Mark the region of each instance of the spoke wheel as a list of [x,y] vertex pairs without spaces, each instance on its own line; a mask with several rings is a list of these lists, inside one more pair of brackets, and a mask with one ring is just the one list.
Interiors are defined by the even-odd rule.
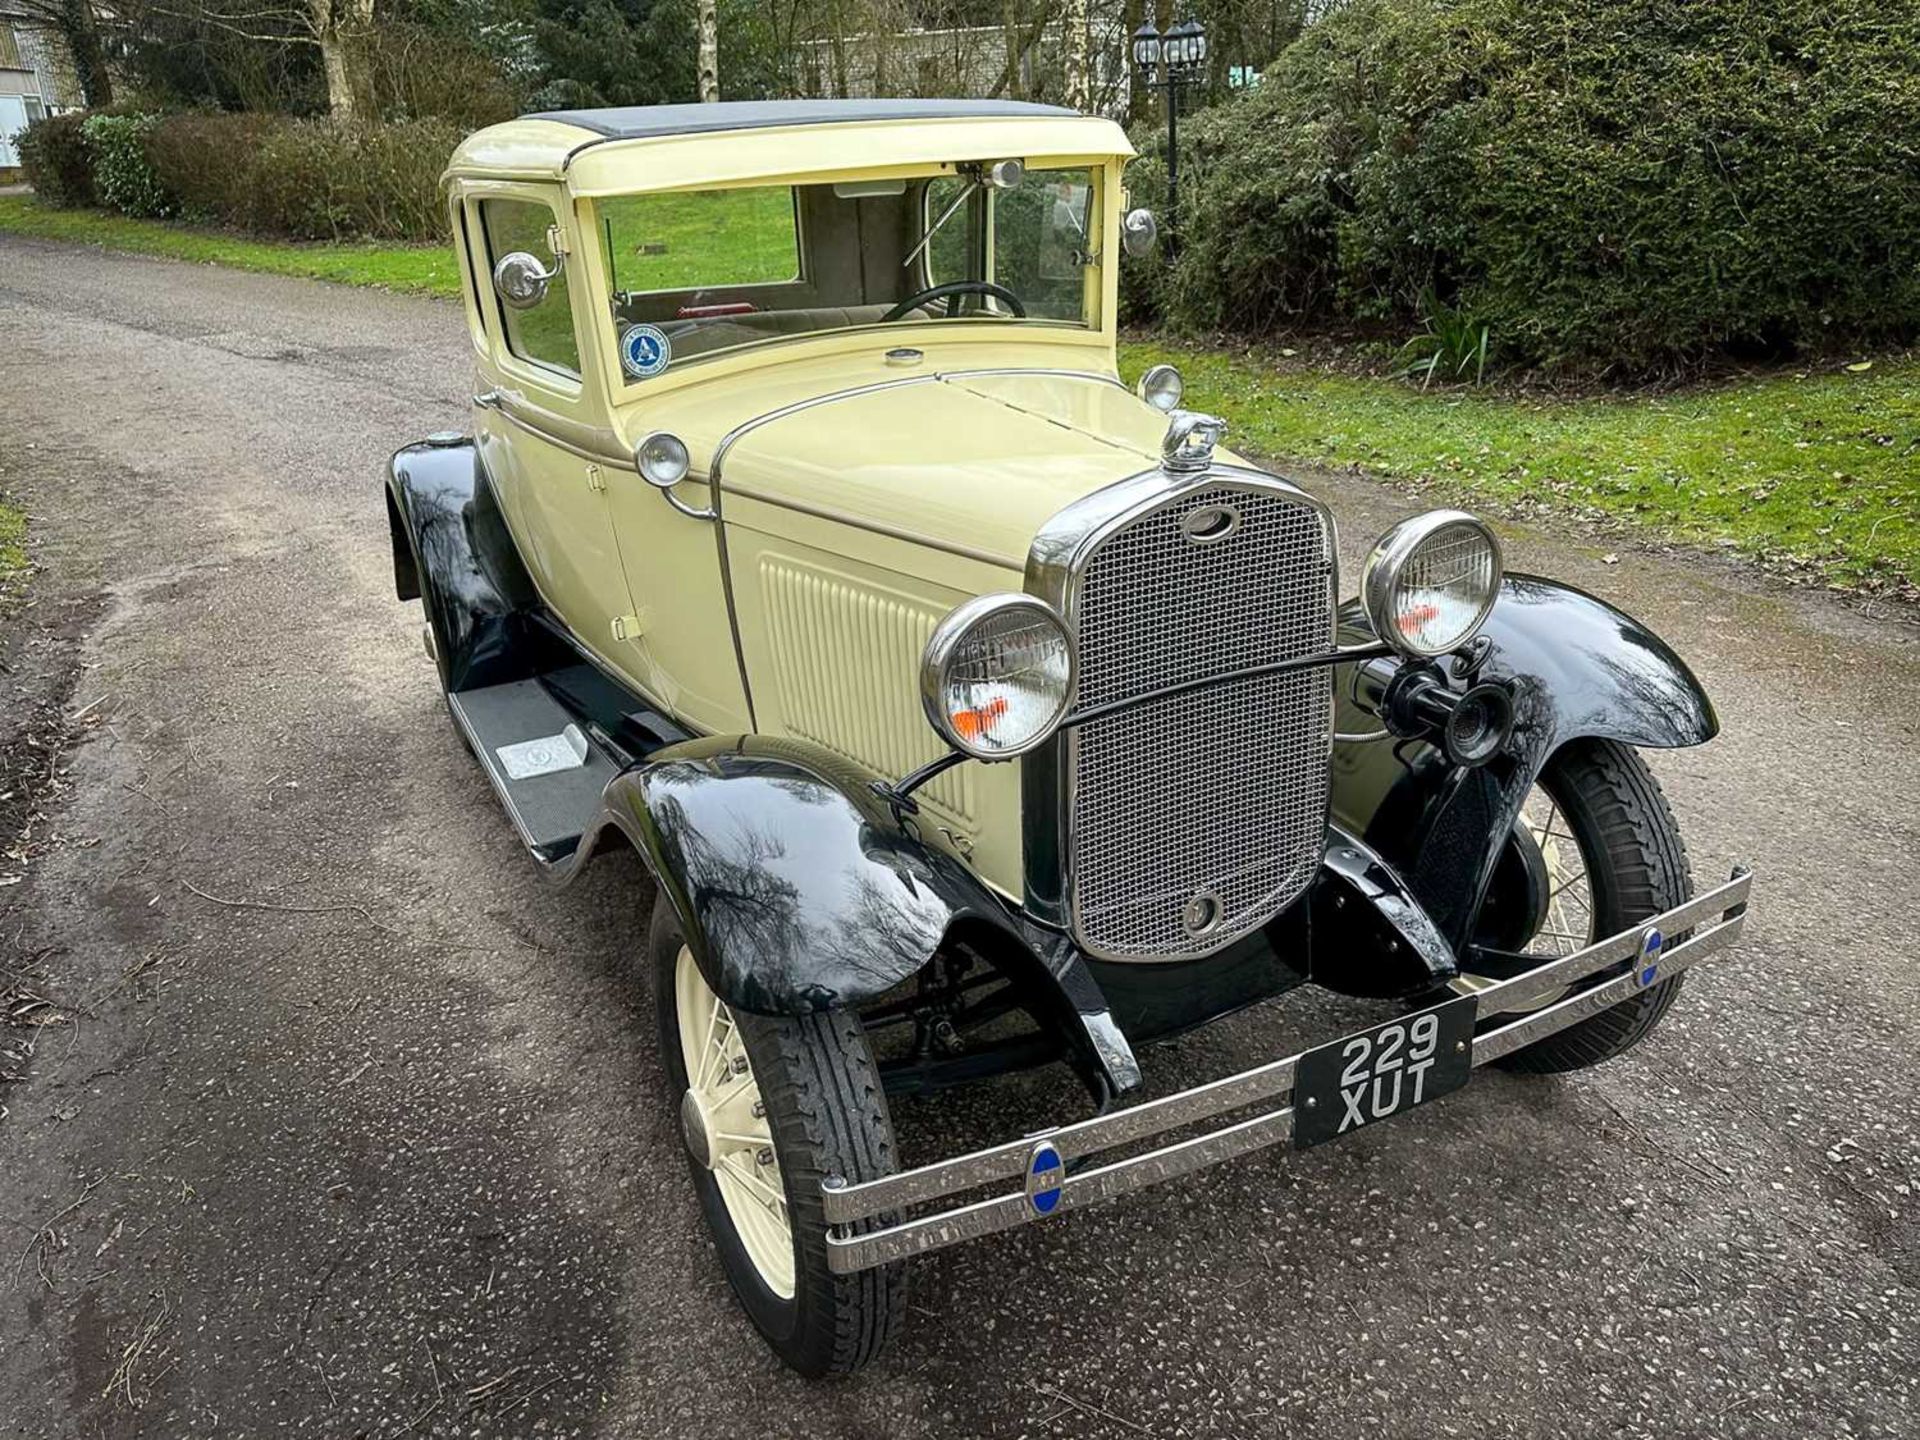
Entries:
[[763,1100],[733,1014],[707,986],[687,945],[679,946],[674,973],[678,1033],[688,1086],[682,1097],[682,1130],[690,1155],[712,1175],[749,1259],[771,1293],[791,1300],[795,1287],[793,1237],[784,1185]]
[[[782,1361],[808,1377],[846,1376],[882,1353],[907,1310],[904,1267],[899,1263],[841,1275],[831,1269],[822,1185],[831,1176],[856,1184],[895,1170],[894,1139],[880,1079],[858,1015],[833,1008],[798,1016],[755,1014],[736,1009],[714,992],[669,903],[657,900],[647,942],[667,1100],[674,1108],[696,1195],[722,1268],[744,1313]],[[884,1214],[848,1227],[856,1233],[896,1223],[898,1215]]]
[[[1579,740],[1556,752],[1522,810],[1520,845],[1538,851],[1523,944],[1511,944],[1511,924],[1504,929],[1500,946],[1535,955],[1564,956],[1682,903],[1692,893],[1689,864],[1678,826],[1655,778],[1635,750],[1612,741]],[[1634,996],[1498,1061],[1503,1068],[1535,1073],[1556,1073],[1595,1065],[1623,1052],[1650,1033],[1678,997],[1685,975],[1660,980]],[[1623,964],[1537,1003],[1535,1009],[1625,972]],[[1463,974],[1455,988],[1485,989],[1493,978]],[[1483,1026],[1503,1023],[1501,1015],[1482,1015]],[[1508,896],[1503,911],[1508,922],[1517,911]],[[1681,934],[1666,937],[1669,945],[1686,938]]]
[[[1517,934],[1501,935],[1502,948],[1556,958],[1571,954],[1599,939],[1595,919],[1592,878],[1588,859],[1560,803],[1543,784],[1531,787],[1517,823],[1514,854],[1506,859],[1496,882],[1526,892],[1517,898],[1502,897],[1507,907],[1525,915]],[[1457,993],[1475,993],[1498,983],[1496,977],[1464,973],[1453,984]],[[1570,991],[1562,990],[1508,1013],[1523,1013],[1555,1003]]]
[[1592,883],[1587,859],[1560,806],[1543,786],[1535,785],[1523,805],[1521,822],[1543,858],[1548,887],[1543,914],[1527,948],[1532,953],[1563,957],[1587,946],[1596,940]]

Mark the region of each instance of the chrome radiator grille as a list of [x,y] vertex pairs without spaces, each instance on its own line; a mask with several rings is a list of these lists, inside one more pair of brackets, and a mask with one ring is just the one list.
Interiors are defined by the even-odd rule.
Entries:
[[[1320,861],[1328,797],[1332,715],[1330,668],[1225,683],[1170,698],[1077,728],[1070,748],[1070,874],[1075,932],[1092,952],[1116,958],[1172,958],[1210,952],[1262,925],[1305,891]],[[1070,603],[1079,646],[1079,709],[1188,681],[1332,649],[1334,539],[1325,513],[1299,495],[1210,483],[1178,496],[1098,541],[1073,584]]]

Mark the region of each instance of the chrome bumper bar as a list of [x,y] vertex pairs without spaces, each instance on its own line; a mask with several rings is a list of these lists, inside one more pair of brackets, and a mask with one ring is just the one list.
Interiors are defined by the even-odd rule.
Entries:
[[[1291,1139],[1294,1111],[1288,1103],[1152,1150],[1067,1174],[1044,1212],[1020,1189],[861,1231],[859,1223],[1006,1181],[1025,1182],[1038,1147],[1051,1149],[1064,1164],[1272,1101],[1290,1100],[1298,1053],[1191,1089],[1078,1123],[1057,1127],[966,1155],[855,1185],[826,1181],[823,1194],[831,1270],[842,1273],[862,1270],[1105,1200]],[[1743,928],[1751,875],[1741,866],[1729,881],[1626,931],[1477,991],[1481,1016],[1505,1014],[1544,1002],[1567,986],[1624,962],[1639,960],[1627,973],[1481,1032],[1473,1041],[1472,1065],[1486,1064],[1630,998],[1651,983],[1665,981],[1735,942]],[[1666,945],[1660,937],[1693,930],[1685,941]]]

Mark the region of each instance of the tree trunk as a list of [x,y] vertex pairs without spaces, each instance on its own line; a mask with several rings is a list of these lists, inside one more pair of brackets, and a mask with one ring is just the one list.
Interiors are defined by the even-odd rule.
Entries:
[[374,0],[308,0],[308,19],[314,40],[321,52],[327,88],[330,115],[336,122],[349,123],[360,117],[360,97],[352,44],[366,36],[373,25]]
[[717,64],[717,0],[700,0],[698,11],[698,98],[703,103],[713,103],[719,100]]
[[346,49],[338,30],[330,28],[317,37],[322,57],[327,88],[330,115],[335,121],[345,123],[353,121],[358,116]]
[[1021,50],[1018,8],[1014,0],[1005,0],[1003,8],[1003,29],[1005,48],[1005,67],[1002,78],[1010,96],[1018,93],[1016,87],[1020,79],[1020,66]]
[[61,0],[58,29],[68,49],[85,104],[90,108],[100,108],[113,104],[112,86],[96,19],[89,0]]
[[1067,107],[1084,112],[1090,108],[1091,92],[1089,77],[1089,33],[1087,0],[1070,0],[1065,7],[1065,33],[1064,40]]
[[1143,0],[1126,0],[1123,8],[1122,61],[1128,79],[1126,89],[1126,122],[1129,128],[1138,122],[1146,112],[1147,93],[1139,83],[1138,72],[1132,61],[1132,43],[1134,33],[1143,22],[1145,11]]

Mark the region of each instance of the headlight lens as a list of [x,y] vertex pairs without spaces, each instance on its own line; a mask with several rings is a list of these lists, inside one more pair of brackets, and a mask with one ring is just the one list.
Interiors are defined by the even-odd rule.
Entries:
[[1143,373],[1137,387],[1139,397],[1156,410],[1169,413],[1179,407],[1184,389],[1182,376],[1174,366],[1167,364],[1156,364]]
[[690,455],[684,442],[669,432],[658,431],[647,434],[636,446],[635,455],[636,468],[647,482],[659,488],[670,488],[686,478],[690,469]]
[[972,757],[989,760],[1012,758],[1044,742],[1058,726],[1073,696],[1074,654],[1062,620],[1050,606],[1031,596],[1010,593],[982,596],[959,605],[936,627],[923,656],[921,675],[922,702],[932,727],[957,748]]
[[1459,649],[1481,629],[1496,599],[1503,574],[1499,543],[1481,520],[1461,511],[1436,511],[1403,522],[1386,532],[1368,559],[1362,578],[1363,601],[1378,637],[1405,654],[1424,658]]

